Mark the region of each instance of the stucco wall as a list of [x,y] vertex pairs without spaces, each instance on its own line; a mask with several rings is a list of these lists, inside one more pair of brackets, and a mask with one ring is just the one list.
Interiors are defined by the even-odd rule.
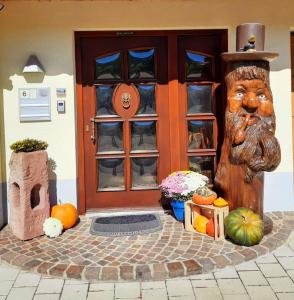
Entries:
[[[266,50],[280,52],[280,58],[271,64],[271,83],[277,120],[277,135],[282,148],[282,162],[275,172],[265,175],[265,210],[285,210],[294,208],[293,191],[293,180],[291,104],[290,49],[290,32],[294,22],[294,3],[290,0],[267,0],[259,1],[247,0],[245,5],[243,0],[220,1],[216,0],[185,0],[181,1],[169,0],[144,0],[125,1],[113,0],[111,1],[6,1],[4,10],[0,12],[0,88],[4,91],[0,95],[0,102],[3,101],[5,122],[5,157],[7,166],[11,152],[8,146],[16,140],[27,137],[33,137],[46,140],[49,144],[48,152],[50,157],[56,164],[56,168],[50,175],[53,183],[57,178],[57,186],[52,185],[50,189],[58,191],[56,198],[76,203],[76,162],[75,103],[74,30],[81,30],[187,29],[210,28],[227,28],[229,35],[229,51],[235,51],[235,25],[246,22],[259,22],[266,25]],[[18,88],[42,86],[51,88],[52,122],[19,123],[18,96]],[[45,76],[22,76],[22,67],[31,53],[37,54],[46,71]],[[57,97],[55,91],[59,87],[67,88],[66,107],[66,114],[59,115],[56,110]]]
[[6,182],[5,161],[5,157],[4,153],[5,149],[4,136],[4,120],[3,115],[4,117],[3,110],[3,103],[1,99],[0,97],[0,230],[5,223],[6,225],[7,217],[7,211],[6,190]]

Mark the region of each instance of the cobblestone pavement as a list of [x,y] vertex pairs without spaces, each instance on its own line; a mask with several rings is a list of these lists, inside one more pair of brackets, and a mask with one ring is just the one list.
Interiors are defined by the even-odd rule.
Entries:
[[[50,275],[67,279],[79,279],[91,282],[112,281],[155,281],[210,272],[230,265],[234,265],[257,258],[274,250],[285,243],[294,225],[294,212],[275,212],[267,215],[273,222],[273,229],[271,233],[265,236],[260,244],[249,248],[235,245],[228,241],[216,241],[212,238],[196,233],[185,231],[182,223],[178,222],[170,215],[161,214],[163,229],[158,232],[146,235],[125,237],[103,237],[93,236],[89,234],[91,219],[87,217],[82,217],[80,223],[74,228],[66,231],[59,237],[55,239],[50,239],[45,236],[39,237],[29,241],[19,241],[11,232],[8,225],[0,232],[0,261],[19,267],[23,270],[36,272],[42,275]],[[219,286],[225,285],[228,281],[220,279]],[[214,281],[204,281],[210,283],[214,285]],[[35,275],[37,279],[41,275]],[[240,283],[238,278],[236,285]],[[233,284],[235,280],[229,280]],[[138,286],[137,282],[134,286]]]
[[55,278],[35,273],[30,273],[8,265],[2,262],[0,266],[0,300],[76,300],[89,300],[140,299],[177,300],[200,299],[209,300],[220,299],[231,300],[256,299],[269,300],[274,299],[287,300],[294,300],[294,230],[284,245],[273,252],[254,260],[234,266],[230,266],[216,272],[186,277],[169,279],[158,281],[116,282],[109,282],[89,283],[85,281]]

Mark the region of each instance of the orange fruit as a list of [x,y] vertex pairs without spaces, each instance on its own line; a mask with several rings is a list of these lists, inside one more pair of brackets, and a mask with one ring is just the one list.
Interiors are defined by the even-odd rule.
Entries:
[[74,226],[76,223],[78,219],[78,214],[77,210],[74,205],[73,205],[69,203],[65,203],[67,204],[62,204],[56,205],[52,207],[51,217],[59,219],[63,225],[64,230],[65,229],[68,229]]

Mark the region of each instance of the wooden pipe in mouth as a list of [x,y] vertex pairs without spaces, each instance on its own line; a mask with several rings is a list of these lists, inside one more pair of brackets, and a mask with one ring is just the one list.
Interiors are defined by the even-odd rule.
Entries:
[[261,120],[260,116],[257,115],[252,113],[244,113],[240,115],[241,117],[245,118],[244,122],[242,126],[242,128],[244,124],[246,124],[245,128],[244,128],[245,130],[247,126],[251,126],[255,124],[260,120]]

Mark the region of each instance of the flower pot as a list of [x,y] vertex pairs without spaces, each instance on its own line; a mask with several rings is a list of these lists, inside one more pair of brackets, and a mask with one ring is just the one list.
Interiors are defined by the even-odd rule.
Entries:
[[182,222],[183,220],[184,222],[184,202],[182,201],[172,200],[171,203],[171,207],[172,205],[173,212],[177,220]]

